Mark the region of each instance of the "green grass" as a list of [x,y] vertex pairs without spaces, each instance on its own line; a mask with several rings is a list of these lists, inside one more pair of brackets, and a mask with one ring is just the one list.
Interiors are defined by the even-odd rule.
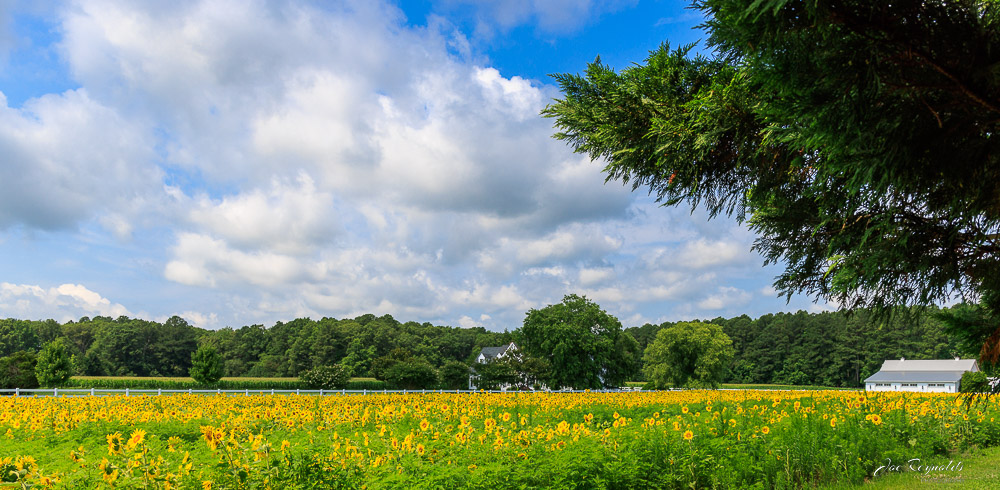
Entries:
[[[920,463],[931,466],[947,466],[950,461],[955,464],[962,463],[961,470],[953,470],[933,471],[925,473],[910,471],[905,462],[899,470],[872,478],[860,485],[835,485],[820,487],[829,490],[863,489],[868,490],[899,490],[947,488],[958,489],[983,490],[1000,488],[1000,469],[997,464],[1000,459],[1000,446],[972,451],[947,457],[939,456],[924,459]],[[893,466],[898,463],[893,461]]]

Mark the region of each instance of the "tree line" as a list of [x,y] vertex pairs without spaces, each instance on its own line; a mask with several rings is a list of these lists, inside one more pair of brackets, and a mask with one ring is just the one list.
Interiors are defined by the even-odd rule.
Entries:
[[[878,371],[884,360],[901,358],[924,359],[977,358],[979,346],[975,341],[965,341],[957,332],[966,322],[962,319],[971,315],[980,318],[985,314],[978,306],[960,305],[951,308],[930,307],[920,311],[906,308],[889,317],[874,315],[866,310],[811,313],[804,312],[767,314],[755,319],[743,315],[731,318],[715,318],[707,321],[720,326],[732,341],[733,355],[723,379],[730,383],[811,385],[838,387],[861,387],[864,379]],[[648,324],[628,330],[645,350],[659,330],[672,326],[672,321],[657,325]]]
[[[700,322],[667,322],[623,329],[619,320],[582,296],[568,295],[561,303],[529,311],[522,326],[513,331],[492,332],[482,328],[460,328],[413,322],[401,322],[388,315],[367,314],[351,319],[297,319],[267,327],[257,325],[211,330],[199,329],[176,315],[163,323],[133,318],[86,317],[61,324],[55,321],[0,320],[0,379],[14,371],[26,371],[49,344],[58,343],[70,362],[66,368],[74,375],[188,377],[197,351],[214,351],[217,374],[232,377],[295,377],[336,364],[351,376],[389,380],[400,387],[466,387],[471,366],[492,384],[594,388],[645,379],[644,373],[657,372],[650,363],[659,358],[649,352],[660,330],[682,327],[680,331],[691,331]],[[918,314],[908,308],[887,319],[867,312],[779,313],[752,319],[745,315],[707,320],[706,324],[719,326],[731,343],[722,365],[711,367],[714,379],[725,382],[767,384],[771,383],[855,387],[877,370],[885,359],[976,357],[976,343],[950,333],[957,322],[963,332],[971,322],[983,321],[977,307],[961,305],[949,309],[930,308]],[[498,366],[477,366],[476,357],[483,347],[504,345],[512,341],[520,347],[521,357]],[[676,365],[695,357],[690,352],[667,363]]]

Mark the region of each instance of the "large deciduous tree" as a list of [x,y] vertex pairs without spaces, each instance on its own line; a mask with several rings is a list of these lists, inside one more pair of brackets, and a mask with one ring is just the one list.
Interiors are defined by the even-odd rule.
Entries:
[[35,372],[37,381],[41,386],[48,387],[56,387],[64,385],[70,378],[73,373],[74,367],[71,361],[69,352],[62,338],[57,338],[56,340],[46,343],[37,357]]
[[210,385],[218,382],[222,377],[224,373],[224,369],[222,357],[218,353],[215,348],[205,345],[201,345],[192,355],[190,372],[190,376],[197,382],[204,385]]
[[636,372],[638,363],[637,355],[638,345],[628,333],[624,332],[618,319],[601,309],[599,305],[577,295],[566,295],[562,302],[539,309],[531,309],[527,314],[522,327],[518,332],[518,344],[528,357],[548,360],[548,372],[545,381],[549,387],[597,388],[620,385]]
[[[959,295],[980,301],[995,315],[1000,309],[1000,69],[1000,1],[976,0],[892,2],[865,0],[697,0],[693,6],[705,14],[711,57],[691,56],[689,46],[673,50],[665,43],[642,64],[617,73],[596,60],[583,75],[556,75],[564,96],[542,112],[556,121],[557,135],[576,150],[606,161],[607,178],[647,189],[666,205],[704,206],[713,217],[722,214],[746,220],[759,237],[754,246],[771,263],[786,264],[774,285],[784,296],[802,292],[851,308],[868,307],[887,312],[895,305],[940,303]],[[982,362],[1000,361],[1000,330],[995,326],[983,339]]]
[[731,340],[723,331],[722,326],[698,322],[680,322],[659,330],[653,342],[647,346],[643,359],[644,365],[643,370],[646,377],[657,388],[666,388],[672,385],[676,387],[717,388],[722,381],[734,353]]

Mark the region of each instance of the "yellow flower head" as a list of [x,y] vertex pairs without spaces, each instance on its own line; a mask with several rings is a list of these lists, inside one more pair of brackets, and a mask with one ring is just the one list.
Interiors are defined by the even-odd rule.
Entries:
[[761,432],[766,435],[769,434],[770,430],[768,426],[764,426],[761,428]]
[[36,465],[36,460],[31,456],[24,455],[26,456],[18,456],[14,462],[15,466],[19,471],[25,469],[32,470]]
[[690,430],[688,430],[684,432],[683,436],[685,440],[692,440],[694,436],[694,433]]
[[106,440],[107,442],[109,455],[113,455],[120,454],[123,449],[123,444],[122,437],[120,431],[106,436]]
[[146,431],[138,429],[133,431],[127,443],[127,446],[129,450],[135,449],[138,446],[143,443],[145,439]]
[[212,488],[213,482],[211,481],[204,481],[203,480],[202,485],[203,490],[209,490]]
[[112,483],[118,479],[119,473],[117,469],[115,469],[109,473],[107,472],[104,473],[103,478],[106,482],[111,483]]

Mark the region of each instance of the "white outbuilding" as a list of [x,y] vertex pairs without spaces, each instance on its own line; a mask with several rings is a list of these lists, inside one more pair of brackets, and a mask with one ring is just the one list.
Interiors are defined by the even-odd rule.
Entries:
[[907,360],[903,358],[899,360],[885,360],[880,371],[867,378],[865,382],[866,391],[896,391],[957,393],[960,389],[960,383],[963,373],[967,371],[976,372],[980,370],[975,359],[932,360]]

